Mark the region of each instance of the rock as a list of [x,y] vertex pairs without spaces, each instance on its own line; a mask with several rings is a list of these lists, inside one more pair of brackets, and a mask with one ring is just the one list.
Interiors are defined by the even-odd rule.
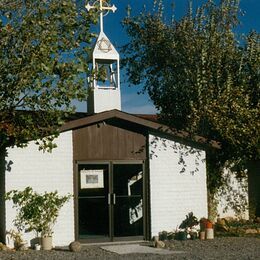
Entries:
[[246,229],[245,232],[245,234],[257,234],[258,233],[257,229]]
[[260,217],[256,217],[254,221],[256,223],[260,223]]
[[71,242],[69,246],[70,251],[73,252],[80,252],[81,248],[81,246],[80,242],[76,241],[72,242]]
[[155,243],[155,247],[158,248],[165,248],[165,243],[164,242],[159,240],[160,241],[156,241]]
[[8,251],[9,249],[6,245],[0,242],[0,251]]
[[226,225],[226,222],[224,218],[218,218],[217,220],[217,224],[220,225]]
[[150,242],[149,241],[149,246],[154,247],[156,246],[156,242],[159,241],[159,237],[158,236],[154,236],[154,238],[153,236]]
[[221,218],[217,219],[217,222],[215,226],[216,231],[224,232],[228,232],[229,231],[228,222],[226,219],[223,218],[219,219]]
[[260,228],[257,228],[258,234],[260,234]]

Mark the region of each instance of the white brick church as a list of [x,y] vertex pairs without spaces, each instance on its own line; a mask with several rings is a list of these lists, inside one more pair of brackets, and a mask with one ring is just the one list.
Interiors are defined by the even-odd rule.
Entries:
[[[104,7],[100,1],[101,30],[93,50],[93,58],[92,63],[93,69],[106,71],[106,81],[94,80],[91,93],[88,100],[88,113],[85,117],[68,122],[62,126],[60,134],[56,141],[58,147],[51,153],[41,153],[33,141],[25,148],[9,148],[7,160],[11,166],[7,169],[5,178],[6,192],[14,189],[21,190],[28,186],[39,192],[59,190],[59,195],[72,194],[73,198],[62,209],[54,230],[53,238],[54,244],[59,246],[68,245],[71,241],[78,240],[84,242],[97,242],[131,240],[146,240],[164,230],[170,231],[175,229],[190,211],[199,218],[207,216],[206,157],[206,149],[217,144],[207,144],[205,139],[198,136],[195,141],[191,141],[184,132],[170,130],[167,126],[159,124],[154,115],[133,115],[121,111],[120,81],[119,72],[119,55],[116,50],[103,31],[103,11],[116,11],[115,7]],[[6,201],[6,219],[5,227],[8,231],[13,228],[13,220],[16,214],[10,201]],[[23,236],[29,241],[36,235],[32,233],[27,233]],[[88,10],[95,7],[87,5]]]

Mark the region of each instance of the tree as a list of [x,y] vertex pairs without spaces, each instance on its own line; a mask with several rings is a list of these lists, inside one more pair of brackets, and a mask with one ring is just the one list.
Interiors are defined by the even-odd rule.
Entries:
[[49,0],[44,1],[32,0],[25,1],[17,0],[2,0],[0,4],[0,91],[0,147],[3,151],[6,147],[16,145],[20,146],[25,144],[30,140],[34,140],[48,136],[44,141],[42,145],[51,147],[52,134],[56,135],[58,127],[66,116],[73,111],[72,100],[76,99],[81,100],[85,99],[87,94],[86,85],[87,62],[90,41],[93,39],[94,35],[90,33],[90,25],[97,20],[94,12],[86,12],[83,1],[69,0],[71,1]]
[[97,22],[97,17],[94,11],[88,12],[84,9],[85,1],[67,0],[0,0],[0,7],[0,126],[0,234],[0,239],[4,240],[5,234],[5,203],[4,199],[5,187],[5,163],[6,147],[23,146],[30,140],[42,140],[40,148],[52,149],[54,145],[51,140],[58,134],[58,128],[69,114],[74,111],[72,104],[73,99],[84,100],[87,94],[86,85],[86,79],[89,72],[87,65],[89,49],[89,44],[95,35],[90,32],[90,25]]
[[260,150],[259,146],[260,140],[260,83],[259,76],[260,54],[260,35],[253,30],[243,39],[237,32],[240,12],[238,0],[223,0],[217,5],[213,0],[209,0],[194,12],[190,0],[190,7],[187,13],[178,21],[174,19],[170,21],[164,16],[162,1],[154,1],[159,2],[157,12],[143,12],[137,17],[127,17],[124,21],[125,28],[130,38],[129,44],[125,46],[125,57],[123,62],[131,83],[136,84],[143,84],[143,90],[147,91],[159,112],[160,120],[171,127],[188,130],[191,134],[198,133],[206,137],[220,141],[222,146],[221,151],[208,153],[210,168],[215,170],[211,172],[210,187],[214,193],[221,185],[222,181],[221,171],[224,165],[236,166],[236,169],[244,169],[249,161],[256,161],[260,159]]

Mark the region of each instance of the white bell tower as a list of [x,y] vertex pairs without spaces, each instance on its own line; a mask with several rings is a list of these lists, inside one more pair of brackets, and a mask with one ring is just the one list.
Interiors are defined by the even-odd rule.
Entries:
[[117,8],[113,5],[114,6],[109,6],[105,0],[97,0],[91,5],[88,3],[86,7],[88,11],[91,9],[95,9],[99,10],[100,14],[100,33],[96,42],[92,55],[92,68],[94,72],[94,76],[88,98],[88,113],[97,113],[109,110],[116,109],[121,110],[120,78],[119,59],[119,55],[118,53],[103,31],[103,17],[111,11],[115,12]]

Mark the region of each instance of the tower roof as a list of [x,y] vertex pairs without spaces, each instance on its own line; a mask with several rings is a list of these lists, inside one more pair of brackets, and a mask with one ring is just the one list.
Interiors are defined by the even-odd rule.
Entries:
[[113,60],[118,60],[119,58],[119,53],[118,53],[113,45],[103,31],[101,31],[97,39],[93,52],[93,58],[97,59],[101,59],[106,60],[104,59]]

